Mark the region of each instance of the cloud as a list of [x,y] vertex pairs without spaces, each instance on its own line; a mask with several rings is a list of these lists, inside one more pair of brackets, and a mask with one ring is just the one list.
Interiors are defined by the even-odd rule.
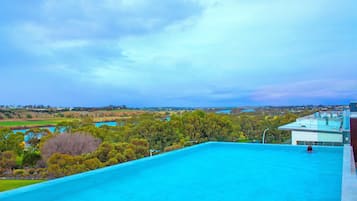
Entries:
[[100,1],[96,0],[81,0],[75,1],[65,0],[61,1],[49,0],[36,8],[41,18],[31,17],[18,27],[19,30],[23,26],[24,31],[29,31],[26,33],[32,34],[32,37],[39,37],[52,40],[76,40],[80,39],[93,40],[107,40],[116,39],[130,35],[139,35],[153,32],[157,32],[167,25],[184,19],[193,15],[199,15],[202,8],[200,4],[194,1],[182,1],[178,0],[168,1],[151,0],[147,1],[137,0],[117,0],[119,1],[107,0]]
[[283,101],[288,102],[294,99],[299,100],[303,100],[344,99],[357,99],[357,93],[355,89],[357,88],[357,80],[331,79],[322,79],[320,80],[306,80],[297,82],[283,83],[265,86],[261,87],[255,91],[252,95],[252,100],[257,101],[271,102],[278,101],[278,102]]
[[[355,96],[354,92],[357,57],[356,45],[357,25],[354,21],[357,17],[352,8],[355,3],[351,0],[344,0],[338,3],[332,0],[302,1],[283,1],[275,0],[267,2],[258,0],[250,1],[220,0],[175,0],[171,1],[151,0],[108,0],[100,1],[94,0],[62,1],[49,0],[33,5],[33,9],[20,13],[21,9],[15,9],[8,21],[0,21],[0,42],[5,41],[5,46],[0,48],[0,53],[8,56],[0,61],[0,65],[11,67],[13,71],[23,68],[34,69],[30,75],[49,83],[55,77],[64,83],[69,82],[76,86],[78,91],[69,87],[58,91],[82,92],[87,99],[97,97],[93,89],[109,96],[111,100],[121,101],[125,95],[125,101],[139,103],[143,98],[151,104],[195,104],[231,104],[246,104],[260,102],[268,103],[283,99],[285,104],[295,102],[294,98],[301,100],[333,99],[335,95],[346,98]],[[311,84],[314,94],[307,94],[302,88],[307,89]],[[336,81],[336,86],[325,88],[329,81]],[[124,96],[113,95],[108,89]]]

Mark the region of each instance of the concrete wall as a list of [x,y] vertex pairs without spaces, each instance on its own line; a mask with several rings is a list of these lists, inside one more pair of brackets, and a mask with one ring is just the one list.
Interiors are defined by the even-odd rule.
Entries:
[[296,131],[292,131],[291,138],[292,138],[291,141],[292,145],[297,145],[297,141],[317,141],[318,137],[316,132],[312,132]]
[[291,137],[292,139],[291,143],[294,145],[298,144],[297,143],[297,141],[303,141],[322,142],[342,142],[343,138],[342,134],[329,133],[317,132],[298,131],[292,131]]

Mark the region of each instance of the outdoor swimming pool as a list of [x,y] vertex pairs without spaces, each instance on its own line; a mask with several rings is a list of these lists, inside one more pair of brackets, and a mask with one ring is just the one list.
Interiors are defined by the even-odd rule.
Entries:
[[32,201],[56,200],[63,201],[118,200],[125,201],[129,200],[138,201],[146,200],[169,201],[189,201],[193,200],[202,201],[294,201],[336,201],[341,200],[341,184],[343,147],[314,147],[314,153],[306,153],[306,146],[272,145],[210,142],[176,151],[89,172],[54,180],[47,182],[6,192],[0,194],[0,201],[17,201],[21,200]]

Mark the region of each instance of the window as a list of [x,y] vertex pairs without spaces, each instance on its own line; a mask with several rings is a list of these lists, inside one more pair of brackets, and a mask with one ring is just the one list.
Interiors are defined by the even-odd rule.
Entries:
[[317,145],[332,146],[343,146],[343,143],[339,142],[330,142],[314,141],[297,141],[297,145]]

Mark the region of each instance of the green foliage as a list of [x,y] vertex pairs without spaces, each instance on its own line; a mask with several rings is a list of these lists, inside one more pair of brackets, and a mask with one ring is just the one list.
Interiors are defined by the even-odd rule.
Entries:
[[47,136],[51,134],[51,132],[47,129],[37,128],[33,128],[26,131],[25,135],[28,137],[28,141],[27,142],[31,147],[33,149],[37,150],[39,149],[39,145],[41,141],[41,138]]
[[78,173],[82,172],[87,170],[87,167],[83,164],[84,158],[83,156],[74,156],[65,154],[61,154],[55,153],[57,154],[54,154],[49,158],[47,162],[48,166],[48,174],[52,177],[60,177]]
[[71,133],[73,129],[77,129],[81,126],[81,122],[78,120],[75,120],[71,121],[62,121],[57,124],[55,130],[56,133],[64,132]]
[[132,139],[131,139],[130,143],[134,145],[134,149],[136,157],[137,158],[141,158],[145,156],[149,155],[149,144],[147,140],[145,139],[134,138]]
[[7,169],[11,169],[16,167],[17,165],[16,160],[17,156],[16,158],[16,153],[13,151],[3,151],[5,152],[0,152],[0,167]]
[[134,150],[130,148],[127,148],[124,152],[123,154],[127,160],[132,160],[136,159],[136,155]]
[[107,142],[105,142],[101,144],[98,148],[95,154],[96,154],[96,156],[101,162],[105,162],[109,160],[110,158],[109,153],[114,149],[113,145]]
[[108,166],[114,165],[118,163],[118,160],[115,158],[110,158],[105,164]]
[[17,177],[22,176],[24,176],[26,172],[24,169],[17,169],[13,171],[13,175]]
[[23,150],[24,146],[23,142],[24,140],[24,135],[20,133],[15,134],[8,128],[0,128],[0,152],[7,151],[13,151],[17,153],[17,154],[21,154]]
[[169,146],[165,147],[164,151],[166,152],[178,149],[182,148],[182,146],[178,144],[176,144]]
[[40,152],[36,151],[25,151],[22,158],[22,165],[26,167],[31,167],[35,166],[38,161],[42,159],[41,158]]
[[103,165],[99,159],[97,158],[91,158],[93,159],[88,159],[83,162],[83,163],[87,170],[92,170],[102,167]]
[[290,135],[288,131],[284,131],[278,130],[278,127],[285,124],[295,121],[298,116],[290,113],[285,114],[277,116],[265,115],[246,115],[232,116],[232,121],[235,126],[235,132],[239,135],[238,141],[261,141],[263,129],[269,128],[266,137],[266,142],[273,143],[286,143],[290,139]]
[[126,157],[121,153],[117,153],[117,156],[116,154],[115,158],[119,163],[124,162],[126,161]]

